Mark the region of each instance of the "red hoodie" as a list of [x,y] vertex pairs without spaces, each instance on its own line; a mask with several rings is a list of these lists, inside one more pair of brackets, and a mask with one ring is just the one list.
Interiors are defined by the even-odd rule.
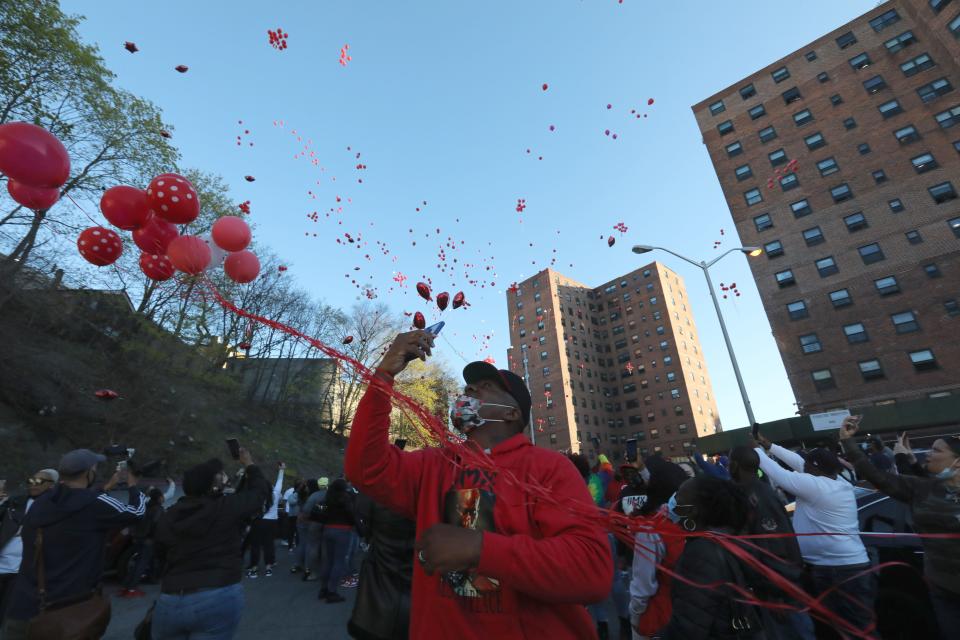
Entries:
[[[391,401],[385,389],[394,383],[388,373],[380,372],[382,379],[372,382],[357,409],[345,458],[346,475],[359,490],[401,514],[416,520],[418,533],[442,522],[484,530],[480,564],[455,585],[449,576],[429,575],[414,561],[410,639],[493,640],[518,638],[571,639],[596,638],[596,632],[584,604],[601,601],[610,594],[613,579],[609,543],[602,529],[561,509],[525,494],[518,488],[486,471],[455,466],[438,448],[405,453],[389,443]],[[575,467],[559,453],[532,446],[521,433],[495,446],[489,453],[499,469],[511,471],[520,481],[540,484],[550,490],[560,505],[575,502],[592,505],[587,489]]]

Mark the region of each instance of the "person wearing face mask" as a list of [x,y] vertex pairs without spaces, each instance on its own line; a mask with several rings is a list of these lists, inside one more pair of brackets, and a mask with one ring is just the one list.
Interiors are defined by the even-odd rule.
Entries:
[[[135,524],[145,515],[146,497],[137,487],[137,479],[131,471],[118,469],[101,491],[93,489],[98,464],[106,461],[106,457],[85,448],[68,452],[62,457],[58,468],[60,484],[37,498],[23,520],[21,534],[23,549],[22,562],[4,624],[3,640],[18,640],[26,638],[31,619],[37,617],[41,608],[38,581],[37,548],[42,554],[42,570],[45,587],[44,603],[52,607],[59,603],[79,601],[98,596],[108,532],[119,528]],[[125,480],[129,488],[128,503],[124,503],[106,493]],[[100,630],[102,635],[109,620],[109,605]]]
[[[899,475],[877,469],[867,458],[854,439],[859,426],[859,416],[850,416],[842,423],[839,434],[843,449],[859,475],[867,480],[880,491],[899,501],[906,503],[911,509],[914,529],[920,534],[960,534],[960,439],[953,436],[936,440],[933,444],[925,465],[926,477]],[[960,627],[960,539],[922,539],[924,550],[924,573],[931,587],[931,595],[942,639],[954,638]]]
[[[429,448],[407,453],[390,444],[391,391],[395,378],[412,359],[429,357],[435,337],[427,331],[412,331],[398,335],[385,354],[356,412],[344,462],[347,477],[359,490],[417,524],[413,575],[410,638],[429,640],[436,638],[596,638],[596,631],[584,605],[606,598],[614,574],[607,537],[593,519],[574,517],[564,506],[576,503],[589,508],[593,501],[574,465],[561,454],[532,445],[523,431],[529,424],[531,397],[521,377],[482,361],[469,363],[463,373],[466,386],[450,412],[453,426],[467,437],[465,446],[490,459],[490,467],[474,468],[448,448]],[[531,483],[552,495],[552,501],[528,494],[522,487]],[[519,482],[508,481],[505,474],[513,475]]]
[[183,486],[185,496],[163,514],[156,526],[155,543],[157,550],[166,557],[159,595],[153,615],[152,640],[200,638],[232,639],[239,623],[244,603],[242,581],[241,527],[250,518],[260,516],[274,491],[246,449],[241,448],[239,459],[244,468],[244,481],[235,493],[225,496],[222,490],[227,478],[222,461],[213,459],[189,469],[184,473]]

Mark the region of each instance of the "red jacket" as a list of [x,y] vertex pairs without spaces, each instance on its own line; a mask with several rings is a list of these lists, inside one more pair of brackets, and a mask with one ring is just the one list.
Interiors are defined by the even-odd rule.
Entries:
[[[383,387],[393,386],[392,377],[380,372],[383,381],[372,382],[357,409],[346,454],[345,473],[359,490],[399,513],[416,520],[418,533],[442,522],[484,530],[480,566],[459,579],[426,574],[418,563],[414,561],[410,638],[414,640],[517,638],[570,639],[596,638],[596,632],[584,604],[603,600],[610,592],[613,577],[608,539],[602,529],[586,520],[523,493],[520,489],[485,471],[457,467],[437,448],[405,453],[389,443],[391,400]],[[561,454],[533,446],[521,433],[493,447],[490,454],[499,469],[511,471],[522,482],[537,483],[549,489],[560,504],[593,504],[577,469]]]

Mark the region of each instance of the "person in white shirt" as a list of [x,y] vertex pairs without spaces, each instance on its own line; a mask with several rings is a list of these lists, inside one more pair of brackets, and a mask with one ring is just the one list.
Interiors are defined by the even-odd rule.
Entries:
[[21,534],[21,521],[36,499],[57,485],[59,474],[55,469],[44,469],[37,472],[27,480],[28,488],[27,495],[8,498],[5,492],[0,491],[0,623],[2,623],[13,585],[20,568],[23,549]]
[[[796,497],[793,525],[796,534],[829,534],[798,537],[800,551],[812,581],[813,595],[818,596],[828,590],[834,589],[822,602],[836,614],[866,632],[866,637],[876,637],[872,627],[874,623],[874,603],[877,587],[875,574],[869,571],[871,564],[860,535],[856,498],[853,485],[839,476],[842,466],[836,454],[825,448],[814,449],[801,456],[760,436],[756,450],[760,459],[760,468],[774,484]],[[793,471],[783,469],[770,455],[787,464]]]
[[261,553],[262,551],[264,559],[264,576],[269,577],[273,575],[273,568],[276,561],[275,556],[275,541],[277,534],[278,509],[282,490],[285,471],[285,464],[281,462],[278,466],[278,475],[272,491],[272,499],[269,507],[265,511],[262,517],[252,522],[249,538],[251,550],[250,564],[246,575],[250,578],[259,578],[259,568]]

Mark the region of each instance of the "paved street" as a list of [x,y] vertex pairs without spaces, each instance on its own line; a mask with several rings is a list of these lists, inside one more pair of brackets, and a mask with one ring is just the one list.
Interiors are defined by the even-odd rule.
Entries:
[[[319,589],[316,583],[303,583],[299,576],[292,576],[288,571],[290,564],[286,547],[277,544],[278,567],[272,578],[244,579],[246,606],[236,640],[260,640],[264,638],[282,637],[286,640],[347,640],[346,623],[352,610],[356,589],[342,589],[341,593],[347,597],[346,602],[339,604],[327,604],[318,600],[316,596]],[[112,598],[113,616],[104,640],[131,640],[135,628],[158,593],[158,585],[143,585],[142,589],[148,593],[147,597],[134,600]],[[117,584],[109,584],[105,587],[110,595],[118,591]]]

